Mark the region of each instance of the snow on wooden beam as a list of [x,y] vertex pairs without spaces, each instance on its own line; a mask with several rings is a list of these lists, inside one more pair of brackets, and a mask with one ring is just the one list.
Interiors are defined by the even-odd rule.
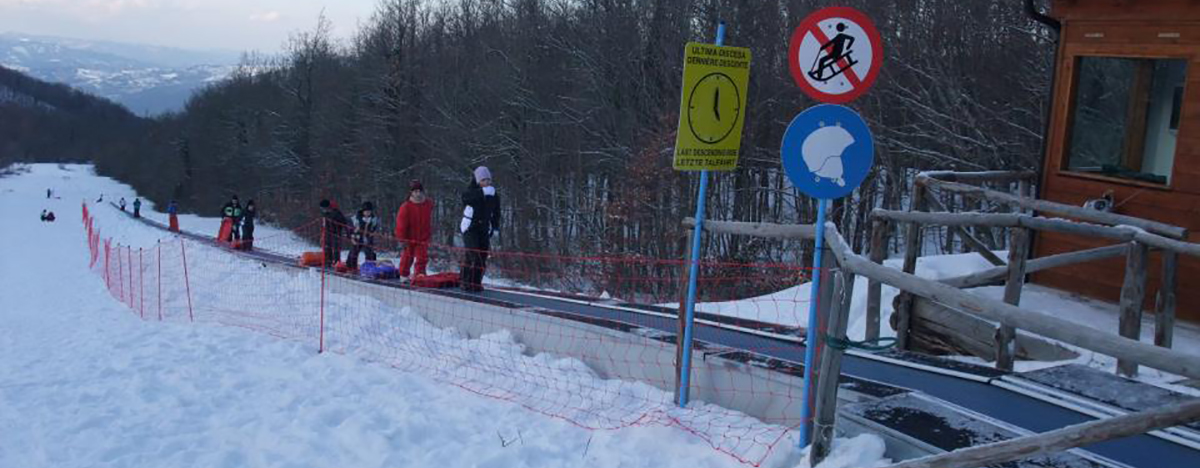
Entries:
[[917,177],[917,185],[927,185],[938,189],[968,196],[1017,205],[1024,208],[1111,226],[1125,225],[1132,226],[1175,239],[1186,239],[1187,230],[1181,227],[1140,218],[1095,210],[1077,206],[1018,196],[971,185],[948,181],[922,174]]
[[935,179],[941,181],[964,182],[1003,182],[1026,181],[1036,181],[1038,177],[1037,172],[1027,171],[989,171],[967,172],[945,171],[928,171],[918,174],[918,178]]
[[[1028,261],[1025,269],[1027,274],[1054,268],[1081,263],[1089,262],[1124,255],[1128,248],[1128,243],[1123,243],[1096,248],[1059,254],[1033,259]],[[943,283],[957,288],[964,289],[1001,283],[1008,271],[1008,267],[996,267],[964,275],[940,280]]]
[[[756,237],[811,240],[815,239],[815,231],[812,224],[800,224],[790,225],[763,223],[740,222],[705,220],[703,224],[703,230],[717,234],[747,235]],[[683,224],[685,228],[695,228],[695,219],[690,217],[684,219]]]
[[1113,239],[1126,242],[1137,241],[1159,249],[1168,250],[1193,256],[1200,257],[1200,244],[1180,241],[1151,233],[1132,225],[1114,226],[1100,225],[1055,218],[1047,218],[1015,214],[969,213],[944,213],[910,212],[876,209],[871,214],[875,217],[894,221],[947,226],[954,226],[1021,227],[1037,230]]

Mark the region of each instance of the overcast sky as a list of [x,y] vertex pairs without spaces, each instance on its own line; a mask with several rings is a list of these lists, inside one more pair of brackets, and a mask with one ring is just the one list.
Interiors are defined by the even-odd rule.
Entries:
[[0,0],[0,31],[150,44],[196,49],[256,50],[266,52],[277,52],[292,32],[312,29],[322,8],[333,24],[335,36],[341,39],[350,38],[359,22],[366,22],[380,0]]

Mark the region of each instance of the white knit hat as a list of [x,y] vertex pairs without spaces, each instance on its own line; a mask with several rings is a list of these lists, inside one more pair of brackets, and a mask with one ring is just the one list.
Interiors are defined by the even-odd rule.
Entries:
[[492,175],[490,171],[487,167],[483,166],[478,166],[474,171],[474,175],[476,183],[481,183],[485,179],[491,179]]

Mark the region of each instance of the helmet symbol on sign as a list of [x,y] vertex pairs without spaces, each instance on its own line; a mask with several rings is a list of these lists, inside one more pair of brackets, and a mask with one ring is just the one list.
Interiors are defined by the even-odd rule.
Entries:
[[805,138],[801,148],[802,158],[808,170],[813,174],[814,182],[819,182],[823,178],[829,179],[839,186],[846,186],[842,157],[844,150],[855,142],[854,138],[848,131],[841,127],[840,123],[834,126],[824,126],[811,133]]
[[849,194],[865,180],[871,169],[874,157],[874,146],[872,137],[866,123],[857,113],[843,106],[825,104],[812,107],[796,116],[788,126],[781,145],[782,166],[796,190],[815,198],[828,199],[840,198]]

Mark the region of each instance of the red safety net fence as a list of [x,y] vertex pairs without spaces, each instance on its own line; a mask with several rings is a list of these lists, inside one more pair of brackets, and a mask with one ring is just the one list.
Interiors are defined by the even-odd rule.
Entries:
[[[679,305],[686,291],[687,264],[684,260],[602,255],[572,257],[494,250],[488,254],[483,293],[463,291],[451,281],[469,252],[461,247],[429,244],[426,277],[399,278],[386,267],[399,264],[405,243],[381,232],[372,237],[373,267],[361,251],[358,271],[341,269],[353,244],[348,227],[332,227],[318,219],[290,231],[260,230],[252,242],[238,242],[239,251],[207,234],[158,232],[131,218],[105,212],[107,238],[85,204],[83,210],[92,268],[104,279],[111,294],[145,320],[206,322],[241,327],[283,338],[311,342],[317,350],[348,354],[428,376],[484,396],[509,401],[588,429],[615,429],[639,425],[677,426],[705,440],[714,448],[748,464],[759,466],[799,423],[801,392],[795,373],[775,375],[749,361],[740,372],[706,372],[694,366],[689,392],[693,400],[685,410],[676,406]],[[810,280],[811,270],[796,265],[705,261],[701,262],[696,317],[699,341],[716,333],[739,333],[748,338],[731,351],[760,355],[803,354],[794,337],[808,310],[808,289],[796,286]],[[720,347],[700,342],[693,355],[696,363]],[[754,409],[754,417],[720,406],[713,401]],[[339,254],[328,268],[320,259],[322,251]],[[447,272],[444,284],[427,281]],[[306,253],[311,266],[301,266]]]

